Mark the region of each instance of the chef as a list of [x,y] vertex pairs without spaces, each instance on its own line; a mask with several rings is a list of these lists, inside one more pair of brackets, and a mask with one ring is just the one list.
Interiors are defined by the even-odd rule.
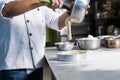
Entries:
[[54,12],[53,8],[60,7],[63,5],[63,1],[61,0],[53,0],[49,3],[44,2],[39,0],[0,0],[0,74],[1,80],[42,80],[43,72],[44,54],[46,35],[46,26],[47,26],[52,29],[57,30],[57,31],[61,29],[65,26],[65,22],[66,18],[68,18],[70,14],[71,13],[67,11],[61,15],[58,14]]

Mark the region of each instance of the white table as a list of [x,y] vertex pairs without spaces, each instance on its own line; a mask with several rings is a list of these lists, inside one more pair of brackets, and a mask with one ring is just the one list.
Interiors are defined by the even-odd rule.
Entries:
[[87,54],[87,58],[83,60],[76,62],[78,61],[74,62],[68,62],[58,61],[57,58],[56,54],[61,51],[56,50],[56,48],[54,47],[48,47],[47,49],[46,47],[45,56],[47,61],[49,65],[52,72],[57,80],[120,80],[120,48],[113,49],[107,48],[102,48],[95,50],[86,50]]

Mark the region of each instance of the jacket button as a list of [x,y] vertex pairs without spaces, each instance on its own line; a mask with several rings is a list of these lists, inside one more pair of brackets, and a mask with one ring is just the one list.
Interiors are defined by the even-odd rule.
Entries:
[[32,50],[33,50],[33,47],[29,48]]
[[37,10],[39,11],[39,7]]
[[30,36],[32,36],[32,33],[29,33]]
[[29,22],[29,20],[26,21]]

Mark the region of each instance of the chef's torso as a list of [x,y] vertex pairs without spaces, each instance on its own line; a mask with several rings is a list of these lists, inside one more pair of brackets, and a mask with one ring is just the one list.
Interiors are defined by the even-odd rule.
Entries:
[[[42,66],[42,60],[44,56],[44,52],[46,36],[46,26],[48,26],[53,29],[58,30],[58,19],[59,15],[54,12],[50,9],[44,6],[37,8],[20,15],[10,18],[3,17],[1,13],[0,14],[0,60],[0,70],[5,69],[15,69],[26,68],[31,69],[35,67],[39,67]],[[0,8],[1,12],[3,7],[5,3],[9,2],[9,0],[2,0],[0,3]]]

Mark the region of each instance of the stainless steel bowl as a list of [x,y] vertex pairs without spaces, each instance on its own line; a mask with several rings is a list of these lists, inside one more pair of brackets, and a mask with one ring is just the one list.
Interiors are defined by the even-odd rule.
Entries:
[[101,35],[103,36],[98,36],[99,39],[101,39],[101,45],[106,47],[109,48],[119,48],[120,46],[120,36],[119,35],[115,36],[117,35]]
[[106,40],[105,38],[105,43],[107,48],[120,48],[120,38],[107,38]]
[[78,39],[77,40],[77,44],[80,49],[90,50],[97,49],[101,47],[101,39],[95,38],[80,38]]
[[56,42],[55,45],[57,49],[57,50],[61,51],[65,51],[72,50],[74,46],[74,42]]
[[114,35],[102,35],[97,37],[100,39],[101,39],[101,46],[106,46],[106,39],[111,38],[117,37]]

